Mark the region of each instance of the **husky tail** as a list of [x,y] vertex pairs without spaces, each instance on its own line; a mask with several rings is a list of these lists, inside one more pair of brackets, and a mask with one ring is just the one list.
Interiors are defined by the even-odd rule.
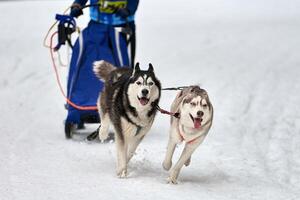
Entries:
[[100,79],[105,82],[109,79],[111,72],[115,70],[116,68],[116,67],[109,63],[103,60],[99,60],[101,61],[95,61],[93,64],[93,70],[96,76]]

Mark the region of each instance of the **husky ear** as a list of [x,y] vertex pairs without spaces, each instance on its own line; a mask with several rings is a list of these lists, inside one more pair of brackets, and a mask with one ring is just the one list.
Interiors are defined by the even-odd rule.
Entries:
[[140,71],[139,63],[137,62],[134,68],[132,75],[133,75],[137,72]]
[[150,72],[154,72],[154,69],[151,63],[149,63],[149,66],[148,71]]

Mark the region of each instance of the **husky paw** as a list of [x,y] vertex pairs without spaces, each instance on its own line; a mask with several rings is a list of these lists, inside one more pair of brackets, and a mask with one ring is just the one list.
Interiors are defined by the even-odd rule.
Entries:
[[165,161],[164,161],[162,165],[165,170],[167,171],[171,168],[172,164],[172,161],[169,162]]
[[177,179],[174,177],[171,176],[167,178],[167,183],[169,184],[173,184],[174,185],[178,184]]
[[100,131],[99,134],[99,138],[102,143],[108,138],[108,133],[105,133]]
[[189,158],[184,164],[185,166],[189,166],[191,162],[191,158]]
[[173,168],[171,171],[169,176],[168,179],[167,178],[169,184],[177,184],[177,180],[179,173],[180,170],[176,169]]
[[117,176],[120,178],[127,178],[127,174],[128,176],[127,171],[128,170],[121,170],[121,171],[117,173]]

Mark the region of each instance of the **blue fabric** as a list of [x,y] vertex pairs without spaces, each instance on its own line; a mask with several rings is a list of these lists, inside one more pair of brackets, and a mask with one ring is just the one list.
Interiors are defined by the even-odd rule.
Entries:
[[[129,15],[127,18],[123,18],[117,14],[115,13],[108,13],[100,12],[100,10],[98,6],[94,6],[90,7],[90,18],[94,21],[101,23],[113,25],[121,25],[127,23],[125,22],[130,22],[134,21],[134,15],[136,11],[138,6],[139,0],[105,0],[108,2],[118,2],[123,1],[127,2],[126,8],[129,10]],[[77,3],[83,6],[87,3],[87,0],[75,0],[74,3]],[[90,0],[90,4],[94,4],[104,2],[101,0]]]
[[[104,60],[113,64],[119,67],[123,62],[123,66],[129,66],[129,62],[126,41],[126,37],[121,33],[115,32],[115,27],[90,21],[88,26],[82,31],[83,41],[83,46],[80,46],[78,38],[75,43],[72,54],[68,78],[67,89],[67,94],[69,99],[76,104],[82,106],[95,106],[100,91],[102,90],[103,84],[94,74],[92,67],[94,61]],[[80,119],[82,115],[88,115],[89,113],[92,115],[98,116],[97,111],[84,111],[78,110],[70,105],[68,105],[68,111],[67,122],[80,123]],[[119,60],[120,55],[122,55],[123,61]],[[119,40],[117,42],[115,36],[119,36]],[[82,48],[82,52],[80,56],[80,48]]]

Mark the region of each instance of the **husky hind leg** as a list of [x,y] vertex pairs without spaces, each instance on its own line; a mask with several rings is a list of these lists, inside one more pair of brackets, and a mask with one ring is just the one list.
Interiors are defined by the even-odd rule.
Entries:
[[102,108],[101,107],[99,103],[98,105],[99,114],[101,121],[101,126],[99,132],[99,138],[101,142],[103,142],[108,138],[109,132],[110,119],[109,114],[108,112],[104,112],[106,111]]
[[99,132],[99,138],[101,142],[103,142],[108,138],[109,134],[109,125],[110,123],[109,114],[107,113],[103,115],[99,115],[101,116],[101,126]]

